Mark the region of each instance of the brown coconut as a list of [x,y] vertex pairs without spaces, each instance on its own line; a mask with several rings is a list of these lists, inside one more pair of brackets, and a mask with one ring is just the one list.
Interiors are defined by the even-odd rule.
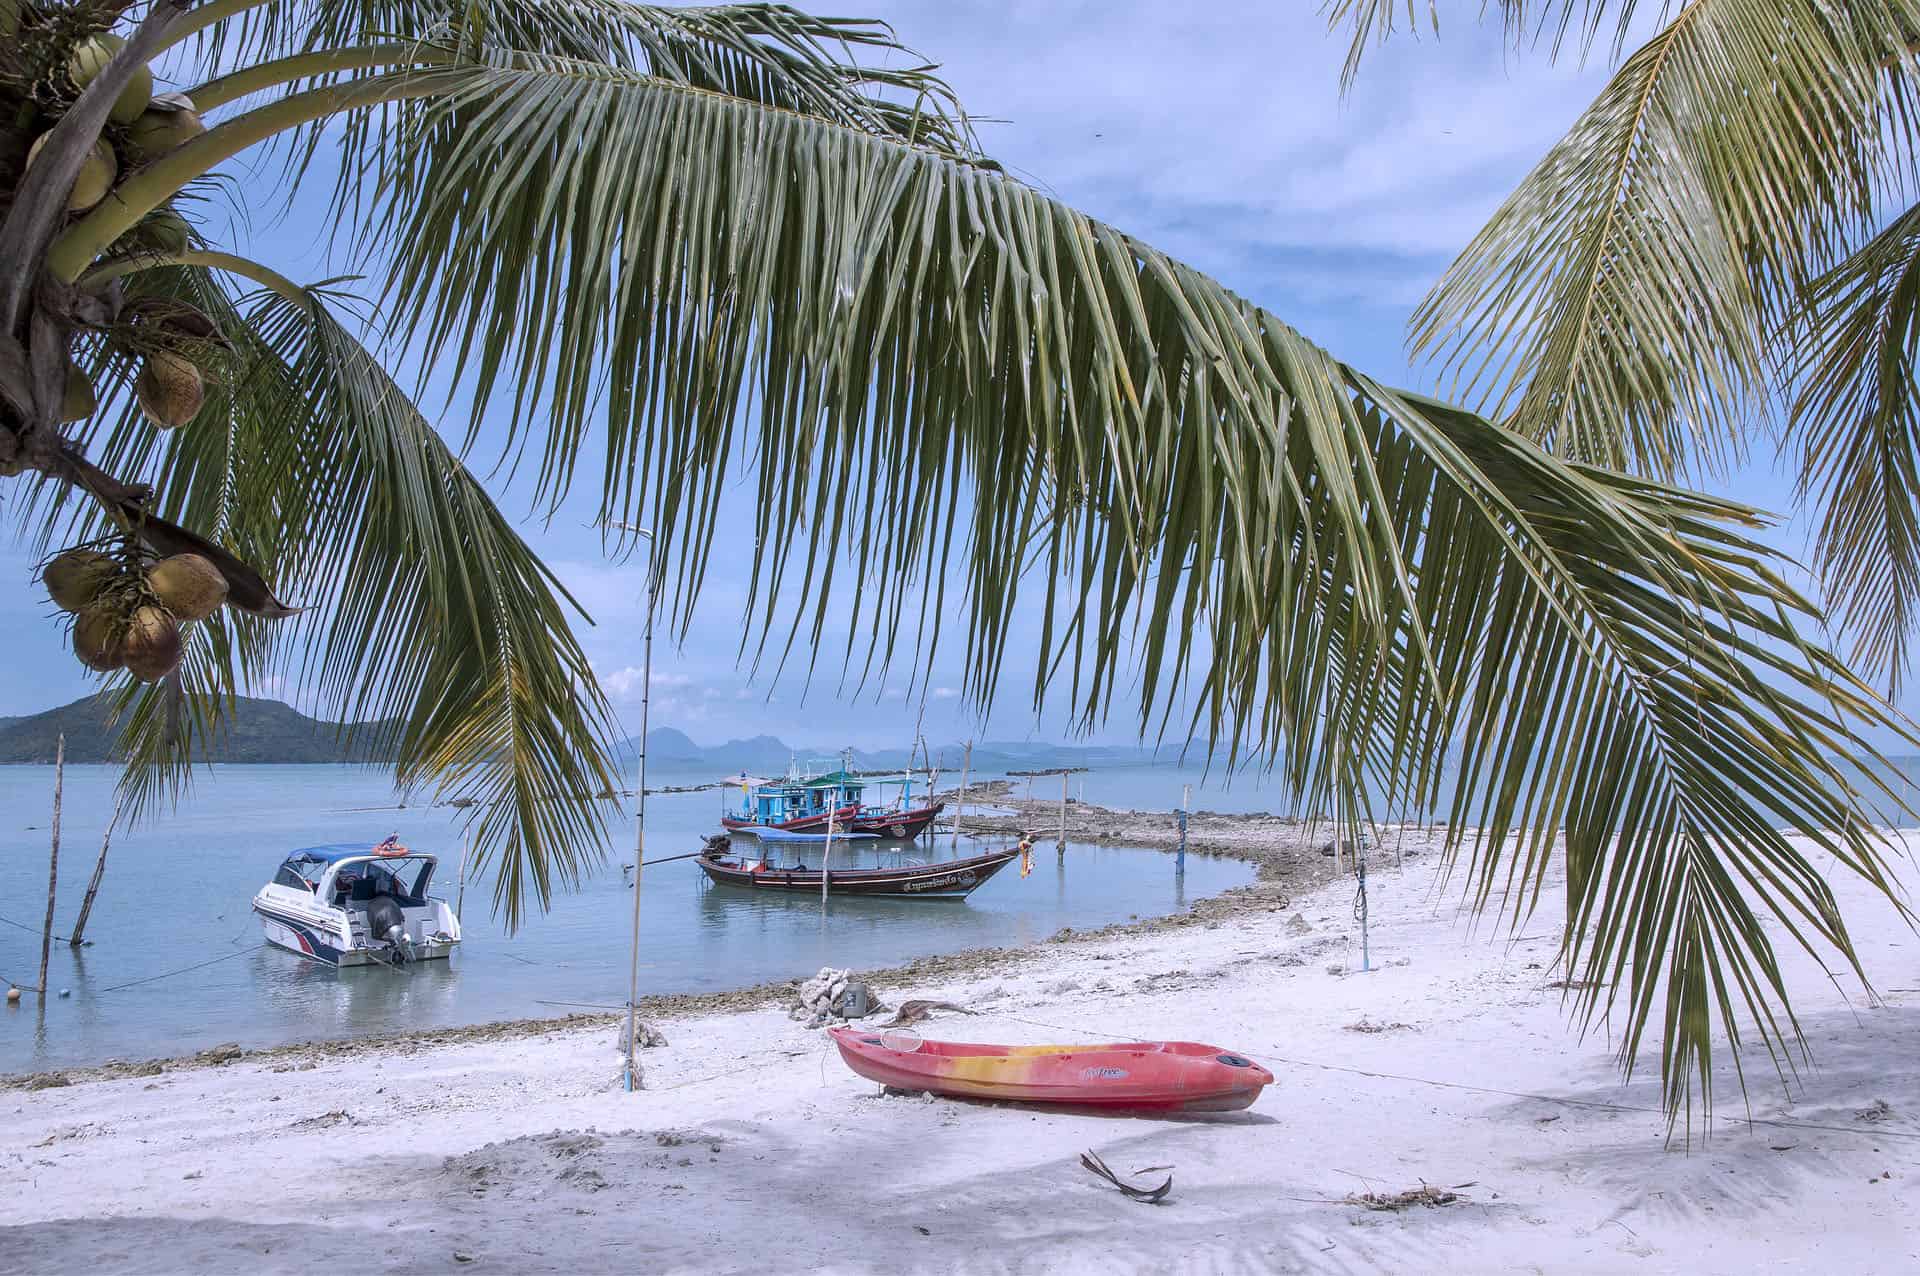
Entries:
[[92,383],[77,365],[68,363],[60,420],[64,423],[90,418],[97,409],[97,398]]
[[92,606],[79,613],[71,639],[76,656],[89,668],[99,672],[109,672],[124,666],[124,625],[118,612],[109,605]]
[[103,585],[119,572],[119,564],[112,556],[91,550],[73,549],[60,554],[43,571],[43,580],[54,603],[63,610],[72,613],[79,613],[93,602]]
[[203,556],[191,553],[172,555],[156,563],[147,575],[147,585],[159,602],[176,618],[183,621],[200,621],[211,615],[225,602],[229,588],[227,580],[213,563]]
[[183,651],[181,633],[173,618],[162,608],[151,606],[137,608],[129,620],[123,642],[124,663],[127,670],[140,680],[151,682],[159,681],[175,670],[181,662]]
[[[81,212],[91,208],[102,200],[111,188],[118,173],[118,162],[113,150],[104,139],[96,139],[84,160],[67,199],[68,211]],[[48,133],[37,138],[29,149],[26,166],[30,167],[49,137]]]
[[197,415],[204,403],[205,395],[204,381],[197,367],[186,357],[170,351],[157,350],[148,354],[136,382],[136,392],[144,414],[160,429],[172,429],[185,425]]

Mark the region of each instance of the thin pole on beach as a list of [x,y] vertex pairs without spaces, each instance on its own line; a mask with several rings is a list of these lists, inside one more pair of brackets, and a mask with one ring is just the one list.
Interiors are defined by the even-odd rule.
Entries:
[[82,906],[72,933],[68,940],[70,947],[77,948],[82,945],[82,939],[96,895],[102,881],[112,833],[122,809],[122,801],[117,799],[113,814],[105,832],[97,861],[83,900]]
[[52,819],[48,893],[43,932],[43,939],[39,970],[39,999],[44,1002],[47,992],[57,881],[57,863],[60,844],[64,763],[64,732],[57,737],[56,758],[56,771]]
[[633,906],[629,996],[626,1021],[624,1087],[628,1092],[643,1088],[636,1052],[638,981],[645,823],[647,734],[649,727],[651,660],[655,604],[656,579],[653,532],[621,521],[610,525],[624,531],[638,534],[648,542],[641,723],[639,736],[636,847],[633,888]]

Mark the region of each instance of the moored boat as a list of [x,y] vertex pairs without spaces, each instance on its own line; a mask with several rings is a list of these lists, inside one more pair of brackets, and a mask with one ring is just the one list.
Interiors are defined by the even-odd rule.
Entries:
[[[963,899],[1020,854],[1017,848],[961,859],[874,868],[828,868],[826,874],[828,891],[835,895],[931,899]],[[787,845],[782,841],[760,848],[757,855],[733,853],[730,839],[724,836],[711,837],[696,862],[712,881],[718,884],[757,890],[821,892],[823,870],[800,863],[781,865],[772,862],[773,845]]]
[[451,904],[427,893],[438,858],[430,853],[412,851],[391,838],[377,844],[334,844],[297,849],[282,863],[272,880],[255,895],[252,905],[268,942],[327,965],[349,966],[447,958],[461,939],[461,926]]
[[889,1087],[956,1097],[1135,1112],[1173,1113],[1230,1111],[1248,1108],[1274,1079],[1267,1069],[1240,1055],[1201,1042],[1149,1041],[1111,1044],[1015,1046],[923,1040],[907,1033],[882,1033],[849,1027],[828,1029],[846,1064],[857,1074]]
[[858,801],[828,802],[833,789],[794,779],[778,781],[740,780],[744,791],[741,806],[722,813],[721,824],[731,830],[763,827],[793,832],[853,831],[853,823],[859,812]]

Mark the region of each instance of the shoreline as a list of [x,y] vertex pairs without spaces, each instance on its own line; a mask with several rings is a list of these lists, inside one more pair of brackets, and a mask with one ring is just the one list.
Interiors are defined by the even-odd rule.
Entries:
[[[1334,875],[1325,827],[1263,812],[1239,816],[1196,811],[1190,823],[1188,854],[1237,860],[1254,866],[1254,881],[1194,901],[1182,912],[1133,919],[1082,930],[1067,927],[1047,938],[1016,946],[984,946],[913,958],[883,967],[856,969],[856,977],[879,983],[968,977],[1032,962],[1050,945],[1070,940],[1161,933],[1289,907],[1294,894],[1315,890]],[[611,1027],[625,1017],[624,1009],[530,1017],[249,1047],[223,1042],[192,1053],[0,1074],[0,1092],[33,1091],[247,1061],[304,1062],[378,1054],[408,1055],[443,1046],[523,1040],[570,1028]],[[1171,853],[1178,844],[1172,814],[1120,810],[1069,801],[1068,840]],[[1017,836],[1026,828],[1058,830],[1058,802],[1014,797],[1012,781],[992,780],[969,784],[966,801],[997,811],[966,814],[962,836]],[[657,994],[641,997],[637,1013],[648,1020],[759,1010],[791,995],[807,975],[706,992]],[[1425,826],[1378,826],[1399,833],[1415,856],[1432,848],[1433,836]],[[1052,843],[1036,840],[1036,860],[1052,851]]]
[[[1248,1111],[1177,1120],[884,1094],[845,1067],[824,1035],[770,1005],[652,1019],[665,1042],[642,1052],[644,1089],[624,1091],[614,1018],[540,1021],[537,1036],[285,1058],[246,1056],[158,1073],[5,1095],[12,1135],[0,1153],[0,1271],[302,1272],[347,1261],[364,1270],[924,1273],[1017,1276],[1101,1267],[1117,1272],[1522,1272],[1912,1270],[1920,1242],[1920,1079],[1907,1064],[1920,1047],[1920,994],[1909,988],[1910,934],[1893,908],[1846,876],[1833,884],[1881,998],[1864,1005],[1802,952],[1779,952],[1811,1056],[1778,1079],[1749,1045],[1745,1102],[1731,1060],[1716,1050],[1717,1122],[1669,1141],[1656,1058],[1644,1050],[1624,1080],[1615,1042],[1570,1023],[1554,963],[1565,898],[1556,874],[1524,934],[1464,917],[1437,855],[1388,853],[1370,864],[1370,970],[1344,878],[1207,920],[1066,936],[965,974],[935,959],[914,976],[877,982],[882,1000],[950,1003],[915,1029],[926,1038],[1024,1045],[1121,1039],[1203,1041],[1267,1065],[1276,1080]],[[1143,1208],[1082,1168],[1087,1151],[1133,1182],[1174,1181],[1165,1203]]]

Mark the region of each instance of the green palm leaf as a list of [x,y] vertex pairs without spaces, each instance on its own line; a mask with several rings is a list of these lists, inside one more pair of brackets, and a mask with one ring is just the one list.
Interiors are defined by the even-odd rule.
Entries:
[[[839,618],[869,617],[838,658],[884,672],[908,629],[924,660],[959,625],[971,694],[986,701],[1005,675],[1017,610],[1038,605],[1045,638],[1033,655],[1035,700],[1065,694],[1086,722],[1137,696],[1143,731],[1181,715],[1210,744],[1280,765],[1298,795],[1363,809],[1369,780],[1393,802],[1450,803],[1455,852],[1470,853],[1480,902],[1505,885],[1521,915],[1546,884],[1565,837],[1569,965],[1606,984],[1578,998],[1589,1018],[1620,1011],[1628,1063],[1664,998],[1663,1065],[1675,1117],[1710,1099],[1712,1034],[1757,1035],[1784,1062],[1792,1031],[1764,918],[1824,959],[1853,963],[1817,854],[1886,889],[1882,842],[1830,755],[1872,759],[1867,731],[1903,729],[1830,655],[1797,635],[1818,613],[1777,577],[1743,507],[1564,462],[1478,416],[1381,386],[1205,276],[933,139],[867,124],[529,38],[519,47],[494,31],[419,64],[360,67],[348,92],[314,91],[299,73],[270,118],[245,114],[142,171],[62,237],[54,260],[93,257],[162,185],[256,136],[391,102],[340,189],[387,267],[381,301],[426,370],[457,375],[475,403],[469,429],[504,417],[507,459],[529,458],[541,497],[558,503],[597,468],[601,515],[658,528],[675,620],[684,631],[710,562],[728,461],[752,447],[756,546],[744,634],[754,656],[815,662]],[[314,445],[341,415],[370,449],[365,484],[308,476],[286,451],[284,489],[304,497],[368,494],[279,546],[328,600],[318,684],[363,714],[405,707],[402,749],[429,772],[487,776],[514,801],[487,834],[518,841],[505,906],[590,834],[579,806],[524,799],[594,792],[580,723],[536,716],[570,679],[591,685],[530,554],[487,530],[490,509],[386,382],[302,296],[247,313],[247,328],[278,354]],[[444,650],[396,650],[373,620],[387,613],[450,629]],[[442,547],[442,571],[386,582],[402,534]],[[497,611],[512,642],[490,644],[484,619]],[[404,509],[415,495],[455,514]]]
[[1896,686],[1904,669],[1915,608],[1920,601],[1920,402],[1916,402],[1916,355],[1920,353],[1920,207],[1910,209],[1809,290],[1806,327],[1793,377],[1799,388],[1788,438],[1799,454],[1802,494],[1821,513],[1814,558],[1855,632],[1858,657],[1866,668],[1886,671]]
[[1764,407],[1771,338],[1809,274],[1844,253],[1873,215],[1875,196],[1911,152],[1913,78],[1902,32],[1920,27],[1910,0],[1879,0],[1833,7],[1814,0],[1695,0],[1623,64],[1601,95],[1506,201],[1421,304],[1410,325],[1411,343],[1454,373],[1458,392],[1566,456],[1666,475],[1683,472],[1693,456],[1715,463],[1741,450],[1746,430]]
[[497,868],[496,901],[513,926],[529,901],[544,906],[556,885],[573,882],[603,846],[608,811],[593,799],[615,786],[608,758],[611,717],[568,621],[571,600],[404,394],[331,313],[327,289],[266,294],[235,307],[204,268],[166,267],[136,276],[145,295],[189,298],[217,318],[236,348],[200,421],[232,424],[159,434],[120,396],[95,450],[116,472],[150,475],[164,498],[158,514],[186,525],[217,529],[218,542],[268,573],[289,595],[323,603],[320,613],[297,621],[260,620],[230,612],[194,628],[184,669],[165,685],[123,692],[129,795],[135,809],[176,789],[236,690],[283,670],[300,680],[373,756],[392,756],[401,785],[434,782],[442,798],[473,801],[476,846]]

